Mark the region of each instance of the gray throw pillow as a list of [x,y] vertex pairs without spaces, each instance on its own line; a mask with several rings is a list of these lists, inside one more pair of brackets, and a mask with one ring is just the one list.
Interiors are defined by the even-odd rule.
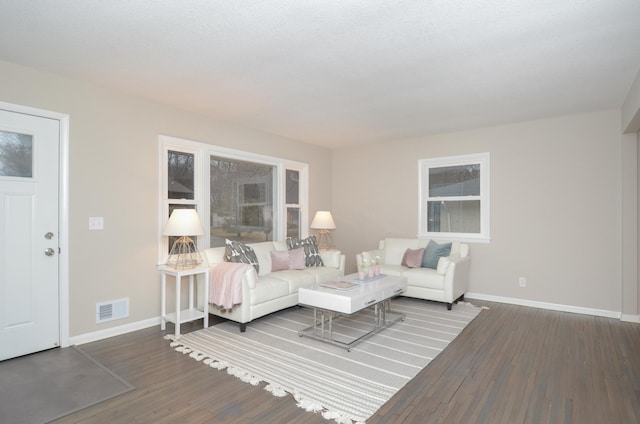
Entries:
[[256,273],[259,273],[259,265],[257,257],[254,250],[251,247],[239,242],[226,239],[225,253],[224,260],[228,262],[243,263],[252,265],[256,269]]
[[439,261],[440,257],[445,257],[450,255],[452,242],[440,244],[430,240],[424,252],[422,260],[422,267],[436,269]]
[[305,263],[306,267],[317,267],[324,266],[323,262],[318,249],[316,236],[314,235],[306,238],[307,239],[300,240],[290,237],[286,239],[288,249],[290,250],[301,247],[304,248],[305,258]]

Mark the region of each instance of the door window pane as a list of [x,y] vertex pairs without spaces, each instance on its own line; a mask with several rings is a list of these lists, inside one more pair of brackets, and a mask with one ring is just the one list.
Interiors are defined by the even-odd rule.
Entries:
[[0,176],[19,177],[23,177],[28,178],[33,177],[33,165],[32,161],[33,155],[33,136],[31,135],[10,132],[0,131]]
[[211,225],[211,247],[225,246],[225,238],[246,242],[268,241],[273,240],[273,232],[274,218],[273,213],[274,182],[276,167],[271,165],[267,165],[215,156],[210,156],[210,183],[211,191],[210,195]]
[[194,154],[168,150],[168,199],[181,199],[194,200]]

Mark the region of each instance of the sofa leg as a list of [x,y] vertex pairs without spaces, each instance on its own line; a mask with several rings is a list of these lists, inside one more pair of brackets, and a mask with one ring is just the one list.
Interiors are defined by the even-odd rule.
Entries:
[[246,325],[245,323],[241,323],[239,324],[240,328],[240,332],[242,332],[242,333],[246,331]]
[[451,311],[452,309],[452,303],[447,303],[447,310]]

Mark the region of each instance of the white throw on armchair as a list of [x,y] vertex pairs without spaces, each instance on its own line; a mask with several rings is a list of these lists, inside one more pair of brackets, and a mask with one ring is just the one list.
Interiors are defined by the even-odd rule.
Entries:
[[[377,250],[366,251],[356,255],[357,265],[378,258],[381,274],[407,276],[408,286],[403,296],[425,299],[447,303],[447,309],[451,310],[452,304],[458,300],[464,298],[464,293],[468,291],[470,263],[469,248],[467,244],[456,242],[451,242],[451,249],[448,255],[439,258],[435,257],[434,268],[425,267],[409,263],[410,267],[402,264],[406,253],[419,253],[419,249],[425,249],[425,256],[430,240],[402,238],[387,238],[380,241]],[[441,247],[432,241],[429,251],[433,252],[432,246]]]

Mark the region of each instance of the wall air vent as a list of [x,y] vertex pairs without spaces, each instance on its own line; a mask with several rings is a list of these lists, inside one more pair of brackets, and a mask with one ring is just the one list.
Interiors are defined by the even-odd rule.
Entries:
[[116,300],[106,302],[96,303],[96,323],[101,323],[119,319],[125,318],[129,316],[129,298],[122,299]]

